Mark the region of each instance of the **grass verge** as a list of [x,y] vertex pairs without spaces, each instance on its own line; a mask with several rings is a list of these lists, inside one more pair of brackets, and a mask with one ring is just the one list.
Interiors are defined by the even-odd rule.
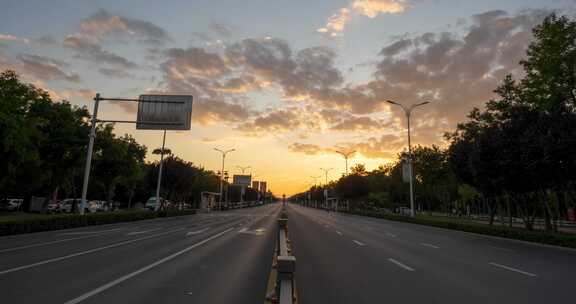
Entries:
[[126,210],[122,211],[101,213],[92,213],[83,215],[75,214],[56,214],[52,215],[38,214],[29,214],[0,217],[0,236],[35,232],[55,230],[97,225],[143,220],[164,217],[168,217],[194,214],[195,210],[185,210],[181,211],[175,210],[170,210],[157,212],[153,212],[141,210]]
[[555,233],[540,231],[531,231],[519,228],[514,228],[498,226],[491,226],[484,224],[470,222],[456,219],[434,218],[429,216],[412,218],[403,216],[364,210],[356,210],[348,213],[359,215],[415,224],[431,226],[448,229],[506,238],[538,243],[565,247],[572,248],[576,248],[576,235],[567,233]]

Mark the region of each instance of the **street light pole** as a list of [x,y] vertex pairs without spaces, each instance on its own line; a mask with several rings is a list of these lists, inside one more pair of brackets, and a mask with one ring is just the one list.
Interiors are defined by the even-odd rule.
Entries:
[[346,166],[345,170],[345,174],[347,177],[348,173],[348,161],[349,157],[355,153],[357,151],[350,151],[346,152],[340,151],[334,151],[337,153],[341,154],[345,159]]
[[388,103],[401,107],[405,114],[407,119],[408,146],[408,152],[409,180],[410,202],[410,216],[415,217],[414,201],[413,184],[413,171],[412,160],[411,137],[410,121],[411,115],[412,110],[419,106],[421,106],[429,103],[428,101],[413,105],[407,108],[403,105],[398,103],[391,100],[387,100]]
[[238,168],[242,171],[242,174],[244,174],[246,169],[252,168],[249,166],[244,167],[240,166],[235,166]]
[[219,150],[221,149],[214,148],[214,149],[222,154],[222,165],[220,173],[220,209],[222,208],[223,196],[223,187],[224,176],[225,158],[227,153],[235,151],[235,149],[223,150]]

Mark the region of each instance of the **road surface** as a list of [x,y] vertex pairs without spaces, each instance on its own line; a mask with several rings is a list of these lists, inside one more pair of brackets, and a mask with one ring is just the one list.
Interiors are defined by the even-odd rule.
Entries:
[[[0,303],[264,303],[276,235],[276,221],[280,208],[280,203],[254,208],[48,232],[0,238]],[[297,259],[296,282],[300,303],[571,303],[575,297],[576,267],[576,251],[543,246],[430,227],[336,213],[288,204],[289,231],[293,252]]]
[[263,303],[273,255],[275,222],[279,205],[266,205],[261,207],[187,216],[31,234],[0,238],[0,303],[14,303]]
[[571,303],[576,297],[576,250],[559,249],[455,231],[365,217],[341,214],[291,205],[288,209],[290,235],[297,260],[296,280],[301,303],[526,303]]

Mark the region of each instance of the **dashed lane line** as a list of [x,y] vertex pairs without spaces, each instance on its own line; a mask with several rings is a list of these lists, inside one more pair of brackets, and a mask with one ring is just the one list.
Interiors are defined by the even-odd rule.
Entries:
[[414,269],[396,260],[392,258],[387,259],[394,264],[406,270],[411,272],[415,271]]
[[98,294],[119,284],[129,279],[153,268],[164,263],[173,259],[189,251],[206,243],[223,235],[233,230],[233,227],[205,239],[181,250],[163,258],[155,262],[137,270],[112,281],[77,297],[64,303],[67,304],[74,304],[79,303]]
[[510,271],[518,273],[531,277],[537,277],[537,275],[533,273],[528,272],[511,267],[504,265],[496,263],[490,262],[489,264],[496,267],[504,269]]
[[183,230],[184,228],[177,229],[152,235],[148,236],[120,242],[100,247],[95,248],[88,250],[74,253],[67,255],[38,262],[30,264],[12,268],[0,271],[0,275],[19,271],[51,263],[68,259],[75,257],[92,253],[102,251],[106,249],[117,247],[128,244],[168,234]]
[[439,249],[441,247],[432,244],[426,243],[420,243],[420,245],[431,248],[435,249]]

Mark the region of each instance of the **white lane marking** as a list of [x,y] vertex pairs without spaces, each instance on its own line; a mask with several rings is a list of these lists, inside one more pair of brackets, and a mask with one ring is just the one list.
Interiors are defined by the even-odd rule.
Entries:
[[408,271],[415,271],[414,269],[396,260],[392,258],[389,258],[388,260],[398,266]]
[[514,268],[500,264],[499,264],[491,262],[489,264],[493,266],[505,269],[510,271],[515,272],[528,276],[533,277],[537,277],[537,275],[535,274],[524,271]]
[[359,241],[355,240],[353,240],[353,242],[360,246],[365,246],[365,244]]
[[84,251],[71,254],[34,263],[13,268],[8,269],[0,271],[0,275],[1,275],[18,271],[50,263],[59,261],[64,260],[78,256],[100,251],[107,249],[116,247],[155,237],[179,231],[184,230],[184,228],[180,228],[178,229],[169,231],[148,236],[134,239],[126,241],[115,243],[108,245]]
[[426,243],[420,243],[420,245],[436,249],[438,249],[441,247],[432,244]]
[[94,235],[90,235],[90,236],[71,238],[59,240],[46,242],[16,247],[4,249],[0,249],[0,253],[14,251],[24,249],[36,247],[53,244],[61,243],[76,240],[82,239],[95,237]]
[[127,236],[143,234],[156,231],[160,230],[163,228],[158,228],[156,229],[146,230],[142,231],[138,231],[132,232],[125,234]]
[[340,235],[342,235],[342,232],[336,230],[335,232]]
[[142,268],[121,277],[101,286],[86,293],[78,297],[68,301],[64,304],[74,304],[79,303],[112,287],[137,275],[153,268],[157,266],[173,259],[191,250],[202,245],[227,233],[233,230],[233,227],[226,230],[216,234],[192,245],[172,254]]
[[325,228],[329,228],[329,225],[324,225]]
[[74,235],[91,234],[96,234],[103,233],[112,232],[120,230],[122,230],[122,228],[117,228],[115,229],[104,230],[98,231],[80,232],[75,232],[61,233],[58,235]]
[[210,229],[209,227],[196,231],[193,231],[187,232],[185,236],[187,237],[191,235],[201,234],[202,233]]
[[387,236],[395,238],[397,235],[387,232],[386,233]]

